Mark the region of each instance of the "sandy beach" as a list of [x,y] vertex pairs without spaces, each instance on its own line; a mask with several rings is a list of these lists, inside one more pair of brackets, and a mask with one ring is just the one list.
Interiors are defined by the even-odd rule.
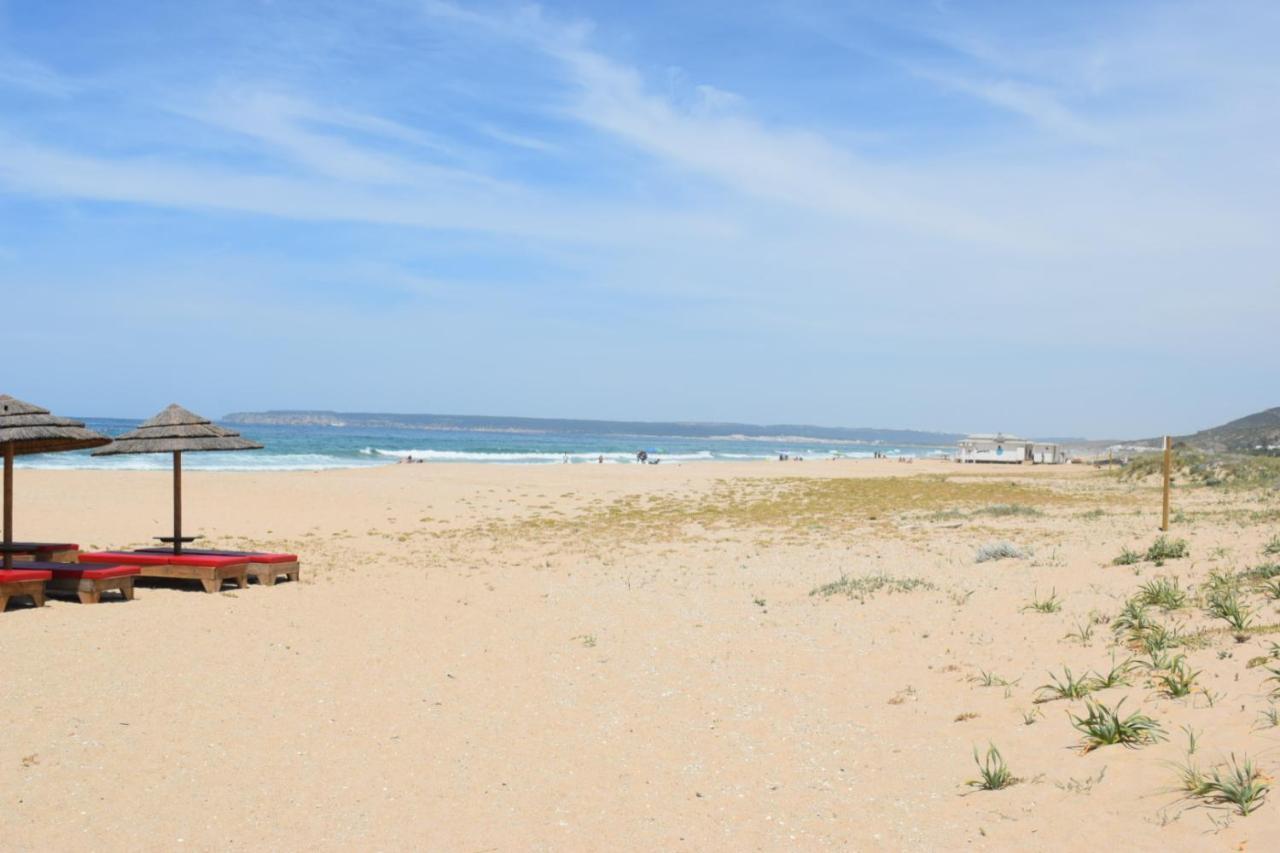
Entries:
[[[0,618],[6,735],[0,748],[0,835],[8,849],[377,849],[492,850],[1077,849],[1121,843],[1125,849],[1264,849],[1280,835],[1280,809],[1269,802],[1247,817],[1181,790],[1178,766],[1188,762],[1188,728],[1197,734],[1192,761],[1205,769],[1245,753],[1270,776],[1280,764],[1280,730],[1266,722],[1278,605],[1247,582],[1240,594],[1253,613],[1249,629],[1235,633],[1203,610],[1209,575],[1234,576],[1267,561],[1263,545],[1280,530],[1276,494],[1190,487],[1177,490],[1174,536],[1188,541],[1189,557],[1112,566],[1124,548],[1145,551],[1158,535],[1159,487],[1080,466],[986,467],[878,461],[682,465],[422,465],[319,472],[187,473],[186,525],[213,544],[297,551],[303,582],[206,595],[194,587],[141,587],[133,603],[13,605]],[[20,470],[15,524],[20,539],[73,540],[85,547],[144,545],[169,524],[170,478],[162,472]],[[1037,701],[1051,674],[1105,672],[1129,657],[1145,659],[1114,622],[1144,582],[1177,577],[1188,603],[1150,617],[1180,630],[1194,686],[1175,699],[1142,667],[1094,698],[1154,717],[1166,739],[1134,749],[1114,744],[1085,752],[1067,713],[1084,714],[1084,699]],[[973,749],[995,744],[1020,782],[1002,791],[977,790]],[[1011,541],[1025,557],[975,562],[979,547]]]

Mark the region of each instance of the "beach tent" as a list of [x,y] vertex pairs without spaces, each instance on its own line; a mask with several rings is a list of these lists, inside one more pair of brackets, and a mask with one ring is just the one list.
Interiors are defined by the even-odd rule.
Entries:
[[82,422],[51,415],[49,411],[6,395],[0,395],[0,445],[3,449],[4,461],[3,490],[3,568],[12,569],[14,548],[12,533],[13,470],[15,456],[100,447],[111,444],[111,439],[86,428]]
[[181,553],[183,543],[193,541],[196,537],[182,537],[182,454],[186,452],[231,451],[261,449],[262,445],[243,438],[238,433],[215,425],[208,420],[177,405],[173,404],[133,430],[116,437],[112,444],[94,452],[93,456],[151,453],[173,453],[173,498],[174,520],[172,537],[156,537],[159,541],[171,544],[175,554]]

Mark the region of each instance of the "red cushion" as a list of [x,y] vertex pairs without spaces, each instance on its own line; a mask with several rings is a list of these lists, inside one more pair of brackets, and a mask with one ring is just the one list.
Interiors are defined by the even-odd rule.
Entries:
[[52,577],[51,572],[45,571],[18,569],[6,570],[0,569],[0,584],[27,581],[49,581]]
[[27,570],[35,570],[50,573],[56,578],[86,579],[105,579],[139,574],[141,569],[135,566],[117,565],[104,565],[90,564],[86,565],[54,562],[23,562],[15,563],[15,567]]
[[79,557],[80,563],[110,564],[114,565],[123,564],[137,566],[154,566],[175,565],[216,568],[243,565],[250,561],[243,557],[228,557],[163,553],[149,553],[133,551],[123,552],[98,552],[80,553]]
[[[190,549],[184,548],[179,556],[195,555],[206,556],[237,557],[252,563],[268,564],[292,562],[298,562],[297,554],[277,553],[212,549]],[[145,548],[139,550],[144,553],[173,555],[172,549],[164,548]]]

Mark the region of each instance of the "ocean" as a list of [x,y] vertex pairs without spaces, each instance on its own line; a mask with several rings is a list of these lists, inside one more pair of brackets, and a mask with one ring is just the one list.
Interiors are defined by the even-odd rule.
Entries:
[[[241,471],[272,470],[317,470],[394,464],[407,455],[427,463],[596,464],[602,457],[605,464],[635,463],[638,450],[665,463],[706,462],[777,459],[781,454],[808,459],[838,457],[869,458],[879,453],[889,456],[938,457],[949,455],[952,447],[833,440],[782,436],[777,437],[648,435],[555,429],[555,421],[548,421],[546,430],[483,429],[405,429],[311,425],[230,425],[243,435],[264,445],[263,451],[194,453],[184,455],[183,469]],[[19,468],[168,470],[172,464],[168,454],[127,455],[94,458],[86,451],[18,457]],[[137,426],[138,420],[84,418],[87,426],[108,435],[117,435]]]

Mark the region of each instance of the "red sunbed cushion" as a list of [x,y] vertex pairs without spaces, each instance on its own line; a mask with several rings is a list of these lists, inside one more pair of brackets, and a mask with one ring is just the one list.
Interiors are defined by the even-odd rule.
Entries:
[[[252,563],[268,564],[292,562],[298,562],[297,555],[285,553],[277,553],[212,549],[190,549],[184,548],[179,556],[195,555],[206,556],[237,557]],[[173,555],[172,549],[162,548],[145,548],[139,550],[144,553]]]
[[123,564],[137,566],[152,566],[177,565],[218,568],[245,564],[249,561],[242,557],[227,557],[165,553],[161,554],[132,551],[123,552],[99,552],[81,553],[79,557],[80,563],[110,564],[114,565]]
[[0,569],[0,584],[27,581],[46,581],[52,578],[51,572],[47,571],[17,569],[7,570]]
[[77,579],[106,579],[139,574],[141,570],[138,566],[60,563],[56,562],[35,562],[25,561],[20,563],[15,563],[15,567],[26,570],[35,570],[50,573],[55,577]]

